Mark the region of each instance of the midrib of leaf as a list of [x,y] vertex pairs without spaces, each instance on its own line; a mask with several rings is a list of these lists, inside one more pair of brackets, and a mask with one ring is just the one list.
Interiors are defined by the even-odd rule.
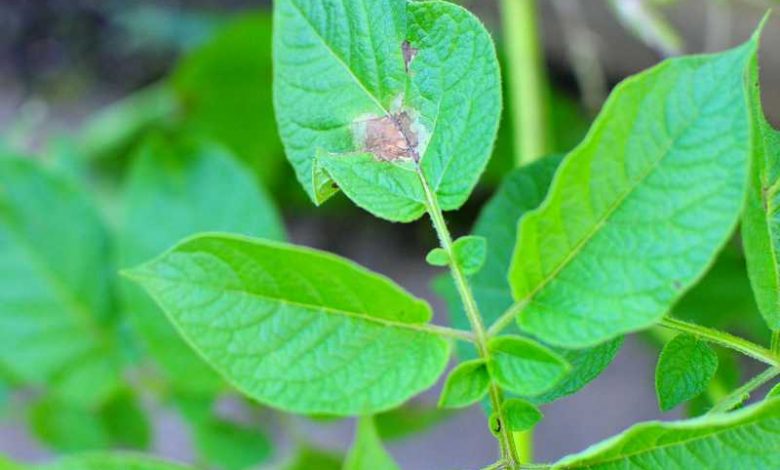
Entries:
[[[660,445],[647,449],[626,454],[622,454],[618,456],[604,460],[593,461],[585,464],[578,464],[573,466],[563,465],[560,469],[566,469],[589,468],[595,465],[602,465],[630,459],[630,458],[654,452],[660,450],[681,446],[694,442],[706,439],[715,438],[725,432],[732,431],[736,428],[732,426],[712,431],[706,434],[690,438],[677,441],[668,444]],[[758,424],[755,419],[751,422],[738,425],[739,431],[749,427],[757,426]]]
[[322,36],[308,17],[304,13],[295,0],[291,0],[290,3],[310,28],[313,33],[328,52],[349,74],[355,82],[363,91],[376,105],[385,115],[390,115],[389,111],[382,105],[379,99],[372,94],[350,67],[346,63],[330,46]]
[[225,293],[243,295],[262,300],[288,305],[317,313],[321,312],[348,317],[376,324],[430,334],[442,337],[452,337],[471,341],[469,332],[462,331],[427,323],[404,323],[367,315],[363,312],[355,312],[347,310],[341,310],[324,306],[293,301],[279,297],[275,297],[237,289],[216,289],[208,284],[188,281],[186,283],[162,276],[152,276],[130,272],[128,276],[137,280],[147,279],[152,280],[160,280],[181,285],[188,285],[216,293]]
[[78,296],[68,290],[65,283],[47,264],[35,249],[24,237],[20,232],[18,227],[9,220],[5,219],[7,226],[11,229],[6,232],[11,234],[19,246],[24,250],[35,269],[48,283],[52,287],[55,294],[74,315],[82,326],[92,333],[93,337],[104,344],[109,344],[108,338],[99,327],[97,323],[93,321],[93,316],[90,309]]
[[[554,269],[551,273],[544,277],[541,282],[521,299],[517,300],[514,305],[523,304],[527,306],[534,297],[560,274],[563,269],[578,255],[582,252],[590,241],[597,235],[608,220],[649,176],[655,172],[674,147],[678,139],[698,120],[700,108],[687,125],[671,138],[669,143],[658,159],[634,182],[610,205],[603,215],[597,218],[595,223],[591,229],[587,231],[574,247]],[[624,82],[623,88],[626,88],[643,77],[635,76]],[[663,70],[668,62],[656,68],[657,73]],[[582,145],[587,145],[591,140],[592,136],[588,136]],[[505,324],[504,318],[499,318],[495,324]],[[510,308],[510,312],[513,316],[520,312]],[[534,211],[534,214],[540,213],[544,206]],[[608,105],[604,109],[610,109],[613,107]]]

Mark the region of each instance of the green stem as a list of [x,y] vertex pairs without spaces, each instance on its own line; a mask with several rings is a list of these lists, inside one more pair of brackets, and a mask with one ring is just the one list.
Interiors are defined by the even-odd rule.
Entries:
[[780,358],[773,352],[748,340],[720,331],[668,317],[661,321],[660,326],[701,337],[710,342],[727,348],[732,349],[759,361],[775,367],[780,366]]
[[773,331],[771,337],[771,345],[770,345],[772,353],[773,353],[778,356],[780,356],[780,330],[776,331]]
[[500,4],[507,63],[506,72],[509,89],[509,100],[513,109],[514,153],[517,166],[527,164],[547,154],[546,76],[543,65],[538,32],[536,0],[501,0]]
[[732,392],[714,406],[707,414],[721,413],[729,411],[745,401],[754,390],[774,378],[780,375],[780,367],[771,367],[766,370]]
[[[446,251],[450,260],[450,271],[463,304],[465,312],[474,333],[475,345],[480,357],[487,360],[489,356],[487,344],[489,338],[485,328],[472,291],[462,268],[456,260],[452,246],[453,242],[437,200],[419,166],[417,174],[425,193],[427,210],[440,243],[441,248]],[[503,398],[502,393],[495,383],[491,383],[489,394],[491,405],[498,418],[500,427],[499,434],[499,441],[502,459],[513,469],[518,467],[520,463],[511,433],[507,428],[502,406]]]

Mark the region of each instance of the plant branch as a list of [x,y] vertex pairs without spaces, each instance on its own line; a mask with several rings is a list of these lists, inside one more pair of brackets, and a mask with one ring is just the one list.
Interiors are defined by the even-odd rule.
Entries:
[[778,356],[780,356],[780,330],[776,331],[773,331],[771,335],[771,342],[770,346],[772,353]]
[[477,342],[473,332],[433,324],[429,324],[419,330],[423,331],[427,331],[438,335],[472,343]]
[[730,334],[725,332],[682,321],[670,317],[666,317],[660,322],[660,326],[700,337],[712,343],[731,349],[735,350],[754,359],[772,366],[776,367],[780,366],[780,358],[770,350],[745,339]]
[[526,305],[526,301],[520,301],[509,307],[488,329],[488,336],[494,336],[498,334],[511,324],[513,320],[517,317]]
[[500,4],[507,63],[507,71],[509,90],[509,99],[511,103],[514,137],[514,151],[516,166],[527,164],[543,156],[547,151],[546,79],[538,36],[536,0],[501,0]]
[[780,374],[780,367],[770,367],[763,372],[729,394],[709,410],[707,414],[715,414],[729,411],[745,401],[754,390],[776,377]]
[[[465,312],[474,333],[475,345],[480,357],[487,360],[489,356],[487,345],[488,337],[471,288],[465,275],[454,254],[452,238],[448,229],[436,197],[418,165],[417,172],[426,197],[426,206],[441,247],[448,255],[450,260],[450,271],[463,304]],[[511,431],[507,428],[502,406],[503,399],[502,392],[495,383],[491,383],[489,390],[491,405],[498,418],[499,424],[499,440],[502,459],[508,463],[511,468],[516,468],[520,462],[518,458]]]

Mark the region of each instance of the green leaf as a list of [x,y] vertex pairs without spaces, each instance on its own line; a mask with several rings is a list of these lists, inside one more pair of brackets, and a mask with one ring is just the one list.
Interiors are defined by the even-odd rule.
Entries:
[[490,383],[490,377],[488,371],[486,362],[483,360],[470,360],[462,363],[452,370],[447,378],[439,400],[439,406],[445,408],[461,408],[472,404],[480,400],[487,394]]
[[431,250],[426,256],[426,262],[433,266],[438,266],[440,267],[449,265],[449,256],[447,252],[442,248],[437,247]]
[[243,393],[263,403],[292,412],[343,415],[368,414],[394,407],[433,384],[446,366],[449,354],[449,343],[426,328],[432,312],[427,304],[415,298],[387,279],[336,256],[305,248],[229,235],[207,234],[186,240],[165,254],[130,273],[157,301],[183,336],[210,364]]
[[655,468],[667,470],[687,470],[697,468],[743,468],[747,469],[774,468],[780,457],[780,400],[774,399],[732,413],[710,415],[686,421],[668,422],[649,422],[636,425],[621,434],[589,448],[581,453],[566,457],[555,464],[552,468],[569,469],[586,468],[596,470],[620,469],[625,470]]
[[343,457],[335,453],[328,451],[305,446],[298,449],[292,461],[288,464],[284,466],[284,470],[310,470],[314,469],[321,470],[342,470],[343,466]]
[[765,398],[766,399],[774,398],[780,396],[780,383],[778,383],[768,392]]
[[137,396],[129,389],[124,389],[111,398],[100,410],[100,416],[103,424],[112,441],[114,447],[142,449],[148,448],[151,442],[151,427]]
[[563,397],[574,394],[596,378],[610,365],[623,345],[623,337],[619,337],[590,348],[574,349],[550,348],[559,355],[571,366],[569,372],[554,387],[543,394],[527,398],[537,404],[549,403]]
[[[492,40],[478,20],[462,8],[445,2],[408,2],[404,0],[329,0],[323,3],[306,0],[282,0],[275,3],[274,62],[274,100],[282,141],[299,180],[313,201],[320,203],[332,194],[328,182],[331,177],[356,202],[376,215],[392,220],[407,221],[420,216],[424,210],[421,182],[410,179],[398,184],[400,172],[393,168],[398,160],[407,160],[412,166],[419,159],[421,171],[444,210],[456,209],[466,200],[487,163],[497,130],[501,102],[498,66]],[[372,152],[378,159],[357,158],[360,169],[347,178],[326,167],[324,172],[312,170],[318,149],[330,154],[344,154],[345,163],[357,153]],[[366,46],[354,49],[354,43]]]
[[755,38],[741,47],[719,54],[672,59],[623,82],[614,90],[585,140],[562,163],[546,201],[521,221],[510,277],[514,298],[525,306],[517,321],[522,329],[551,344],[572,347],[588,346],[649,326],[661,319],[683,292],[702,276],[735,227],[745,193],[750,150],[750,129],[745,78],[758,44]]
[[[493,323],[513,302],[507,278],[516,236],[517,224],[524,214],[534,209],[542,202],[557,167],[561,160],[559,155],[544,158],[510,173],[481,212],[473,230],[473,234],[485,237],[490,247],[483,268],[470,279],[475,297],[486,323]],[[576,392],[598,376],[612,361],[622,345],[622,337],[591,348],[577,349],[554,349],[572,365],[570,372],[552,389],[532,399],[534,403],[546,403]],[[437,291],[447,299],[454,326],[466,329],[470,327],[451,280],[437,284]],[[458,356],[466,358],[476,357],[476,352],[470,344],[458,343]]]
[[[108,356],[112,354],[112,339],[108,334],[113,319],[110,273],[113,268],[109,262],[111,255],[108,237],[95,209],[85,195],[68,180],[51,173],[29,159],[0,155],[0,303],[3,307],[0,317],[0,367],[20,382],[41,384],[52,381],[64,370],[73,368],[97,354]],[[115,380],[116,370],[108,374],[108,381]]]
[[38,470],[186,470],[190,468],[177,464],[160,460],[146,455],[124,452],[114,452],[110,453],[87,453],[63,458],[53,463],[34,467]]
[[358,419],[355,434],[355,439],[344,463],[343,470],[362,470],[366,469],[379,470],[399,470],[398,466],[384,448],[378,434],[374,423],[372,417],[369,416]]
[[667,343],[660,354],[655,374],[655,383],[659,406],[662,411],[668,411],[676,406],[697,396],[705,390],[715,374],[718,367],[718,356],[706,342],[690,335],[681,334],[677,336]]
[[475,274],[481,269],[485,262],[487,250],[487,242],[485,237],[472,235],[459,238],[454,242],[452,247],[454,256],[466,275],[471,275]]
[[75,406],[86,408],[100,405],[106,403],[121,387],[121,378],[118,372],[121,367],[121,361],[117,354],[108,354],[104,351],[96,350],[84,356],[78,361],[69,365],[56,373],[50,385],[50,389],[58,398]]
[[[214,230],[227,231],[276,239],[284,238],[280,218],[268,197],[249,172],[232,159],[230,154],[218,147],[181,137],[166,137],[158,135],[149,139],[136,156],[124,194],[125,214],[120,242],[122,265],[126,267],[136,265],[153,257],[183,238],[198,232]],[[194,392],[213,392],[222,387],[217,377],[179,336],[166,317],[146,294],[136,286],[126,283],[123,293],[124,308],[129,314],[135,328],[141,335],[147,348],[177,389]]]
[[100,417],[88,409],[79,408],[52,398],[44,398],[30,408],[28,418],[31,429],[37,438],[47,446],[59,452],[74,452],[108,448],[111,443],[110,437]]
[[754,126],[752,168],[748,193],[742,221],[742,236],[748,268],[749,276],[759,309],[770,329],[774,331],[780,330],[780,133],[768,123],[763,113],[758,85],[757,67],[756,66],[750,83],[755,83],[752,104],[752,113]]
[[198,452],[204,460],[210,463],[209,467],[224,470],[242,470],[256,466],[270,457],[272,449],[270,440],[260,430],[217,419],[210,419],[194,425],[194,442]]
[[199,134],[223,143],[243,161],[250,166],[269,188],[275,188],[280,182],[280,177],[286,168],[272,108],[272,68],[271,47],[272,27],[270,15],[262,10],[247,14],[242,14],[219,31],[209,42],[185,56],[174,72],[172,78],[172,85],[182,104],[184,123]]
[[451,416],[453,412],[449,410],[444,410],[432,407],[422,405],[411,402],[397,408],[375,415],[374,420],[379,435],[384,440],[400,439],[423,431],[431,428],[442,422]]
[[490,356],[488,365],[491,376],[501,387],[518,394],[528,396],[534,396],[548,391],[562,379],[569,370],[569,366],[564,359],[543,346],[529,339],[513,336],[505,336],[491,339],[488,345]]
[[536,406],[524,400],[518,399],[508,399],[501,405],[505,416],[506,425],[514,432],[525,431],[532,428],[542,419],[543,415]]

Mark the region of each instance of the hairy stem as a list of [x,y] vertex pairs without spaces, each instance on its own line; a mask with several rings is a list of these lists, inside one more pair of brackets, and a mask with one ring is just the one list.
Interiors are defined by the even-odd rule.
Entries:
[[772,366],[776,367],[780,366],[780,358],[773,352],[748,340],[720,331],[668,317],[666,317],[660,322],[660,326],[700,337],[712,343],[731,349],[735,350],[754,359]]
[[[427,210],[440,243],[441,248],[447,252],[450,260],[450,270],[470,324],[474,334],[475,345],[480,357],[487,360],[489,356],[487,345],[489,339],[469,283],[461,267],[456,260],[452,246],[453,242],[437,200],[420,168],[418,168],[418,175],[425,193]],[[491,383],[489,394],[491,406],[499,420],[499,441],[502,459],[512,468],[517,468],[520,462],[511,432],[504,423],[506,423],[502,407],[503,398],[501,390],[495,383]]]
[[506,53],[509,96],[513,111],[514,153],[517,166],[527,164],[544,155],[547,151],[546,79],[538,35],[536,0],[500,0],[502,27]]
[[780,367],[770,367],[763,372],[729,394],[711,409],[708,414],[720,413],[729,411],[745,401],[754,390],[776,377],[780,374]]

